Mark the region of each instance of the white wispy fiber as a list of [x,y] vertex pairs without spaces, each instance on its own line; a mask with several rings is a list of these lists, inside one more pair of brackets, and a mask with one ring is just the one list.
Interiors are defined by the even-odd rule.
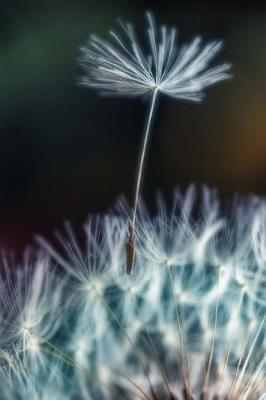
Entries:
[[196,101],[201,100],[205,88],[230,77],[229,71],[231,67],[229,63],[225,63],[209,68],[209,64],[222,48],[222,41],[212,41],[203,45],[201,36],[196,36],[189,44],[179,45],[177,38],[177,29],[163,25],[157,28],[152,14],[148,12],[146,16],[147,20],[147,28],[146,32],[148,43],[147,50],[139,44],[132,24],[121,24],[121,35],[111,29],[109,40],[103,39],[94,34],[90,36],[87,46],[81,48],[82,52],[81,62],[84,67],[85,75],[81,82],[86,86],[98,89],[104,92],[115,94],[132,96],[141,95],[155,90],[175,98]]
[[[2,301],[7,307],[1,308],[3,327],[13,321],[12,335],[1,328],[1,373],[7,399],[25,399],[28,392],[33,393],[29,398],[102,400],[125,399],[159,400],[164,399],[256,400],[265,398],[265,383],[266,241],[266,201],[257,197],[237,198],[229,211],[223,212],[215,191],[205,188],[198,194],[192,185],[184,194],[177,190],[173,197],[173,204],[170,208],[159,196],[157,212],[153,217],[140,203],[136,228],[137,251],[134,270],[130,276],[125,272],[125,238],[127,234],[127,212],[112,212],[100,217],[90,217],[85,226],[85,241],[80,245],[68,223],[66,233],[59,236],[61,246],[55,248],[42,238],[38,239],[42,247],[58,265],[55,269],[47,257],[40,270],[40,259],[36,271],[21,292],[21,280],[1,285]],[[31,358],[22,356],[35,350],[28,345],[21,346],[21,323],[23,315],[31,315],[32,332],[38,332],[38,354],[33,365]],[[20,379],[23,383],[21,393],[15,388]]]
[[[64,291],[66,280],[65,276],[60,278],[51,268],[51,260],[47,255],[41,254],[35,255],[27,251],[24,260],[23,265],[13,265],[13,263],[9,263],[6,257],[2,257],[2,264],[0,282],[0,342],[1,350],[10,355],[11,367],[16,370],[17,365],[22,363],[27,363],[30,370],[33,368],[36,373],[40,367],[46,367],[46,363],[47,353],[42,352],[42,345],[55,337],[62,326]],[[20,358],[13,356],[14,351]]]

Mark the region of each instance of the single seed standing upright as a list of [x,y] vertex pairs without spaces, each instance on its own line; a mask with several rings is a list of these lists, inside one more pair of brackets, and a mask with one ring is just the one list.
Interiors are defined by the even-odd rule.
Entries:
[[202,98],[204,89],[220,81],[230,78],[230,64],[226,63],[207,69],[210,62],[222,47],[222,41],[213,41],[203,45],[201,37],[197,36],[188,44],[183,45],[179,50],[177,46],[177,30],[163,25],[157,29],[152,14],[147,12],[147,32],[149,51],[147,55],[138,43],[132,24],[121,24],[122,30],[126,36],[126,40],[122,40],[116,32],[109,31],[113,41],[107,41],[95,35],[90,36],[87,47],[81,48],[82,54],[81,62],[86,74],[80,82],[86,86],[97,89],[104,93],[110,93],[117,95],[135,96],[148,94],[152,97],[137,170],[134,198],[126,245],[127,257],[127,273],[131,274],[133,268],[136,251],[136,225],[137,213],[147,146],[157,97],[160,92],[177,99],[200,102]]

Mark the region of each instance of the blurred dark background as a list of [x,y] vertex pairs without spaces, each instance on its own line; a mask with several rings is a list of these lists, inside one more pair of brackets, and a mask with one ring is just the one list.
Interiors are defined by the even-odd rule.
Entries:
[[35,233],[51,236],[54,228],[60,227],[66,218],[78,225],[83,223],[88,213],[106,211],[122,192],[130,199],[134,185],[136,164],[148,103],[142,100],[103,98],[77,84],[81,73],[77,60],[79,56],[78,47],[85,44],[89,33],[94,32],[104,35],[115,26],[117,17],[134,23],[141,36],[144,28],[143,12],[148,9],[153,11],[158,22],[178,26],[180,41],[186,41],[199,32],[205,39],[220,38],[225,39],[225,47],[219,59],[233,62],[234,79],[211,88],[202,104],[183,103],[161,96],[153,129],[143,189],[143,194],[148,204],[153,202],[155,192],[160,189],[168,196],[177,184],[184,188],[191,182],[216,186],[222,197],[230,197],[236,192],[266,194],[266,7],[254,2],[250,5],[209,1],[76,0],[48,0],[40,2],[33,1],[1,1],[0,28],[0,238],[0,245],[20,252],[25,245],[32,242]]

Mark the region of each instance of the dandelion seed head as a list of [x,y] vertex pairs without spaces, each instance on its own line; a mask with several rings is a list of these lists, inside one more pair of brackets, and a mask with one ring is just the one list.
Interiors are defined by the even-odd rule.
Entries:
[[81,61],[85,74],[81,82],[86,86],[97,89],[104,93],[119,95],[135,96],[157,91],[178,99],[194,101],[201,101],[205,88],[230,77],[230,63],[225,63],[211,68],[208,66],[222,47],[222,41],[213,41],[203,45],[201,37],[197,36],[189,43],[180,47],[177,41],[177,30],[166,26],[157,27],[152,14],[148,12],[146,13],[147,25],[146,33],[148,45],[148,53],[139,44],[132,24],[121,24],[121,35],[111,30],[109,40],[102,39],[95,35],[90,36],[87,46],[81,48],[82,54]]
[[[122,266],[120,257],[125,262],[123,247],[126,235],[127,210],[124,215],[124,223],[115,213],[98,221],[97,233],[94,237],[90,228],[84,230],[93,238],[89,246],[90,254],[98,255],[98,259],[87,257],[88,248],[82,249],[78,247],[72,231],[71,237],[64,236],[66,253],[57,253],[52,249],[54,258],[72,279],[83,281],[82,273],[93,286],[97,281],[102,285],[96,297],[85,296],[78,286],[74,286],[76,303],[82,305],[75,317],[74,331],[69,348],[77,361],[94,373],[100,381],[91,383],[84,374],[75,371],[75,378],[84,398],[100,398],[108,400],[118,397],[111,390],[117,390],[125,399],[169,398],[169,392],[181,399],[192,395],[196,400],[208,393],[209,399],[226,398],[233,400],[255,400],[265,394],[265,308],[263,288],[265,288],[265,264],[261,263],[264,245],[262,217],[266,208],[265,201],[257,198],[255,207],[252,198],[245,200],[237,199],[228,215],[222,212],[217,194],[205,187],[200,197],[194,188],[190,187],[184,194],[177,190],[174,194],[172,208],[159,196],[157,214],[150,215],[143,203],[139,204],[136,232],[137,253],[135,270],[129,277]],[[79,276],[70,271],[76,268],[77,259],[85,261],[78,264]],[[41,244],[51,253],[51,247],[42,239]],[[97,263],[103,266],[97,275],[95,268]],[[122,228],[120,234],[116,234],[118,225]]]

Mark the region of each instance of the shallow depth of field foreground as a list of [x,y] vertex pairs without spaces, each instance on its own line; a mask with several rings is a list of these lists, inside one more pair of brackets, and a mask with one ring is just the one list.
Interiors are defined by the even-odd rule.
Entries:
[[125,245],[128,228],[128,208],[120,204],[118,213],[112,212],[100,217],[90,217],[84,227],[86,240],[80,246],[70,226],[59,235],[55,248],[42,238],[37,238],[42,250],[37,254],[26,253],[24,264],[11,269],[8,257],[1,259],[5,271],[1,279],[1,322],[0,329],[1,351],[1,398],[31,400],[101,399],[184,400],[198,399],[263,400],[265,395],[266,223],[266,203],[264,199],[253,197],[236,199],[229,205],[220,205],[215,191],[205,188],[198,192],[192,186],[184,193],[174,192],[172,204],[167,206],[159,196],[157,214],[151,217],[143,205],[139,206],[136,227],[136,258],[132,275],[127,275]]

